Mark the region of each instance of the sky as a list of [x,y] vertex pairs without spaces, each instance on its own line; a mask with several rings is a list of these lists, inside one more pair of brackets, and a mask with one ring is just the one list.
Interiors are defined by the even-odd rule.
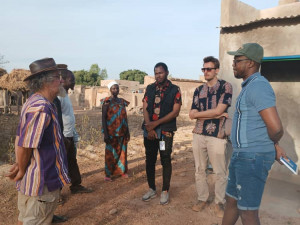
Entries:
[[[97,63],[101,69],[107,69],[108,79],[118,79],[121,72],[130,69],[138,69],[152,76],[154,65],[158,62],[164,62],[168,65],[171,77],[190,79],[198,79],[201,74],[202,59],[210,55],[218,57],[221,7],[221,0],[212,0],[208,1],[200,0],[113,0],[54,0],[48,1],[36,0],[16,1],[0,0],[1,9],[0,18],[0,53],[9,63],[2,65],[8,72],[15,68],[21,68],[28,69],[29,64],[35,60],[47,57],[53,57],[57,63],[66,63],[71,71],[84,69],[88,71],[91,65]],[[278,5],[278,0],[241,0],[258,9],[272,8]]]

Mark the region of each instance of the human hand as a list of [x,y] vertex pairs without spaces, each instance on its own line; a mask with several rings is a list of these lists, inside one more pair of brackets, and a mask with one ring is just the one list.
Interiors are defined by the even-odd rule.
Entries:
[[222,117],[229,118],[229,117],[228,113],[224,113],[226,112],[222,113],[220,117]]
[[13,180],[16,181],[21,180],[25,174],[25,171],[22,171],[20,169],[16,175]]
[[148,134],[147,139],[152,140],[154,140],[158,138],[156,133],[155,130],[152,130],[148,132]]
[[189,117],[191,120],[195,119],[195,110],[191,110],[189,113]]
[[280,144],[275,144],[276,156],[276,161],[282,165],[284,164],[280,161],[280,157],[282,157],[288,160],[288,159],[285,152],[283,148],[278,145]]
[[109,137],[104,137],[104,141],[106,144],[110,144],[110,140]]
[[145,125],[147,131],[150,132],[150,131],[156,129],[154,128],[158,126],[157,121],[153,121],[151,122],[150,122],[146,124]]
[[7,177],[11,180],[15,180],[14,179],[19,171],[19,168],[18,163],[14,163],[10,169],[8,174],[4,175]]
[[64,141],[66,149],[68,149],[71,143],[71,142],[68,138],[64,137]]
[[128,132],[127,135],[126,134],[125,138],[129,143],[130,139],[130,134]]

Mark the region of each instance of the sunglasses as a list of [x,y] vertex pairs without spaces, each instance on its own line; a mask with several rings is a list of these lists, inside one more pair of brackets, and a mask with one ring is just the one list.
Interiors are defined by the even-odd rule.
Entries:
[[201,68],[202,72],[208,71],[209,72],[214,69],[218,69],[216,68],[202,68],[202,70]]
[[242,61],[249,60],[251,59],[243,59],[237,60],[239,59],[234,59],[233,61],[234,65],[235,65],[240,62]]

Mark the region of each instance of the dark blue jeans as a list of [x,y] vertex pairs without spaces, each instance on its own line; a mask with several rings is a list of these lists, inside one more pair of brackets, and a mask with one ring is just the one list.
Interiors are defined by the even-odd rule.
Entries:
[[159,140],[160,142],[162,139],[149,140],[146,138],[144,138],[144,142],[146,157],[146,171],[148,184],[151,189],[156,190],[155,179],[155,166],[157,158],[157,156],[158,150],[160,153],[161,162],[163,169],[163,184],[162,191],[169,190],[172,171],[171,157],[173,141],[173,134],[171,137],[167,137],[163,135],[163,140],[165,141],[165,150],[159,150]]

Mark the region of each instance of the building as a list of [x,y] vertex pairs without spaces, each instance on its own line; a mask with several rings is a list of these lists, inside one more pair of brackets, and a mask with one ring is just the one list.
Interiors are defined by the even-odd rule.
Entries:
[[[299,40],[300,34],[300,2],[297,0],[280,0],[277,7],[262,10],[258,10],[238,0],[223,0],[221,8],[221,28],[220,37],[219,56],[222,67],[220,74],[222,78],[230,82],[233,86],[234,93],[233,102],[235,102],[237,95],[241,89],[241,81],[233,77],[232,64],[233,57],[227,54],[227,51],[235,50],[242,46],[243,43],[256,42],[264,47],[264,58],[261,68],[261,72],[270,82],[275,92],[277,99],[277,108],[283,124],[285,133],[280,143],[286,150],[288,155],[300,166],[300,125],[298,116],[300,111],[300,48]],[[272,170],[273,174],[282,173],[288,175],[288,179],[294,179],[289,170],[275,162]],[[230,113],[234,110],[232,106]]]

